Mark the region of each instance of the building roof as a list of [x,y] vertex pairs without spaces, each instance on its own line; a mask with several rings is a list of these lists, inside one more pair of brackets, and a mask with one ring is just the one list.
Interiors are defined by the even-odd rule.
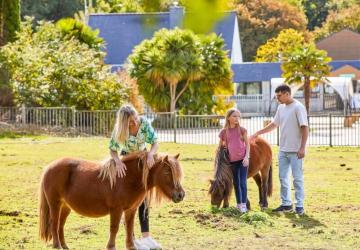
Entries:
[[327,51],[329,57],[330,57],[334,60],[360,60],[360,34],[356,32],[346,29],[337,32],[332,34],[316,43],[316,47],[323,50]]
[[[169,12],[147,13],[130,13],[108,14],[90,14],[88,23],[91,27],[100,31],[99,35],[105,40],[107,54],[105,59],[105,63],[113,65],[123,65],[135,46],[145,39],[151,38],[156,31],[162,28],[172,29],[174,27],[182,25],[182,20],[186,14],[183,8],[179,7],[171,7]],[[237,21],[235,12],[227,12],[224,18],[217,22],[213,30],[217,35],[221,35],[225,42],[225,49],[229,51],[229,58],[232,54],[234,34]]]
[[[269,81],[273,78],[280,78],[282,74],[281,66],[281,62],[267,63],[258,63],[254,62],[250,63],[232,64],[232,69],[234,73],[233,80],[237,83],[246,82],[265,81]],[[329,63],[332,68],[332,71],[336,70],[346,65],[349,65],[355,68],[360,70],[360,60],[343,60],[341,61],[333,61]]]
[[282,71],[280,65],[281,64],[277,62],[273,63],[263,63],[247,62],[249,63],[234,64],[232,65],[232,69],[234,73],[233,80],[233,81],[238,83],[243,82],[268,81],[272,78],[276,78],[281,77]]

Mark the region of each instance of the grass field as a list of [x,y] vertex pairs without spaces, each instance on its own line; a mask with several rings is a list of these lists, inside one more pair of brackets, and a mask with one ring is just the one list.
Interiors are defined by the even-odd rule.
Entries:
[[[258,206],[258,195],[256,186],[253,180],[249,180],[249,196],[254,210],[242,216],[233,208],[225,210],[211,210],[208,193],[208,179],[212,177],[212,162],[215,146],[210,146],[175,144],[161,144],[160,151],[175,154],[180,152],[180,159],[185,175],[183,185],[186,192],[185,200],[178,204],[167,203],[151,209],[150,224],[153,237],[159,241],[165,249],[323,249],[360,249],[360,148],[349,148],[309,147],[305,162],[305,184],[306,196],[305,205],[306,215],[300,218],[294,214],[274,214],[269,211],[260,212]],[[39,241],[37,234],[37,221],[38,189],[41,173],[44,167],[53,160],[63,156],[70,156],[93,160],[101,160],[107,156],[107,139],[96,138],[25,137],[27,138],[0,138],[0,249],[50,249],[50,244]],[[71,213],[65,226],[67,243],[70,249],[105,249],[109,228],[109,217],[94,219],[87,218]],[[270,209],[279,205],[279,187],[277,161],[274,156],[274,194],[269,201]],[[118,249],[124,249],[124,227],[121,225],[117,240]],[[140,232],[138,223],[135,228],[137,237]],[[278,148],[274,148],[275,156]],[[234,197],[230,203],[234,205]]]

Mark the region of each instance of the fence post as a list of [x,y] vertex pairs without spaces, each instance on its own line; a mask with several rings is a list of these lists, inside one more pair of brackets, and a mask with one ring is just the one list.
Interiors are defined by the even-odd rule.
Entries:
[[26,123],[26,108],[25,104],[22,104],[21,109],[21,122],[24,126]]
[[76,134],[76,111],[75,106],[73,106],[71,107],[72,113],[72,126],[74,133],[75,136]]
[[332,118],[331,120],[332,116],[330,112],[329,115],[329,145],[330,147],[334,146],[332,144]]
[[174,142],[175,144],[177,140],[176,135],[177,121],[177,117],[176,112],[177,111],[173,112],[173,119],[174,123],[173,128],[174,138]]

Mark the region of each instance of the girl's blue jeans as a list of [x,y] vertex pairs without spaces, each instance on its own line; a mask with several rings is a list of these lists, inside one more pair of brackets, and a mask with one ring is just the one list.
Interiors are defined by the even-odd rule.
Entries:
[[244,167],[241,159],[240,161],[232,162],[231,163],[233,175],[233,183],[235,191],[236,198],[237,204],[244,203],[248,202],[247,201],[247,181],[248,167]]

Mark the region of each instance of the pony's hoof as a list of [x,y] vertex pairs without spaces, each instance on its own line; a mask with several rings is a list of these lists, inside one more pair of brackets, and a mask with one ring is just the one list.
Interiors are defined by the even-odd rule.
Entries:
[[53,243],[52,248],[57,249],[62,249],[62,247],[58,244],[54,244]]
[[62,247],[62,249],[69,249],[67,245],[65,244],[63,244]]
[[261,207],[261,211],[265,211],[269,208],[266,206],[267,207],[263,206]]
[[116,250],[116,249],[115,245],[114,247],[110,247],[110,249],[108,246],[107,250]]

